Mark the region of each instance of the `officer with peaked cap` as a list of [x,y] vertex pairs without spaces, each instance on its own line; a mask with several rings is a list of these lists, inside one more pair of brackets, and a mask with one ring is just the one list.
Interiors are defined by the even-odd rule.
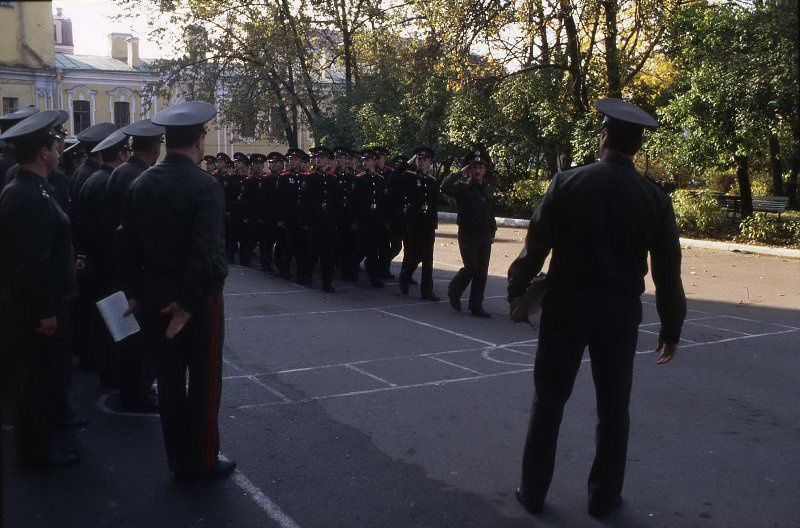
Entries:
[[[12,142],[8,142],[0,141],[0,188],[6,181],[6,174],[8,170],[17,163],[14,153]],[[16,124],[38,112],[38,108],[31,106],[6,115],[0,116],[0,135]]]
[[94,125],[84,130],[77,135],[77,139],[83,146],[88,155],[87,159],[82,166],[77,169],[70,180],[69,189],[69,194],[70,200],[73,205],[77,204],[80,192],[87,179],[95,172],[100,169],[102,162],[102,155],[98,152],[93,154],[92,150],[118,128],[112,123],[105,122]]
[[80,459],[74,452],[56,450],[53,445],[54,429],[63,404],[62,362],[70,358],[67,327],[67,304],[76,294],[74,261],[69,219],[55,200],[47,178],[57,167],[59,155],[56,145],[56,131],[52,128],[60,116],[59,111],[47,110],[30,116],[7,130],[0,139],[13,143],[19,167],[16,176],[0,194],[0,289],[3,293],[0,304],[4,350],[14,350],[17,356],[15,418],[15,435],[20,465],[27,467],[60,467],[78,463]]
[[[121,132],[130,138],[132,153],[126,162],[115,169],[108,180],[107,194],[108,225],[112,238],[120,222],[120,213],[124,197],[131,184],[147,169],[154,165],[160,157],[165,127],[152,124],[150,120],[141,120],[122,128]],[[114,345],[117,350],[120,368],[119,382],[120,390],[119,394],[121,406],[130,412],[151,412],[157,409],[157,398],[151,387],[156,377],[151,348],[146,345],[141,333],[137,333]],[[123,289],[116,263],[114,291]]]
[[394,258],[398,256],[401,251],[405,229],[405,217],[404,213],[405,203],[405,189],[403,183],[403,175],[406,169],[407,156],[399,155],[393,158],[391,166],[385,164],[382,169],[382,173],[386,179],[387,187],[387,194],[385,204],[387,219],[387,230],[386,235],[388,242],[386,246],[387,253],[382,258],[382,279],[391,279],[395,277],[391,270],[391,265]]
[[640,108],[619,99],[602,99],[593,104],[605,116],[600,133],[600,162],[557,173],[531,220],[523,251],[509,268],[508,296],[513,311],[526,308],[518,303],[552,249],[552,256],[546,282],[534,369],[534,397],[531,419],[523,455],[521,485],[516,498],[532,513],[542,509],[554,470],[557,437],[565,403],[569,397],[585,349],[588,345],[597,398],[596,454],[588,480],[588,512],[595,517],[605,517],[620,505],[626,461],[629,426],[628,410],[639,325],[642,318],[641,300],[650,253],[660,324],[657,365],[669,362],[675,353],[687,307],[680,275],[681,250],[671,201],[656,184],[638,173],[632,159],[641,146],[644,128],[656,128],[657,122]]
[[209,174],[216,175],[217,169],[217,160],[215,156],[209,155],[204,155],[203,160],[205,164],[205,169]]
[[267,157],[259,153],[254,153],[248,157],[247,164],[250,168],[249,172],[245,173],[239,199],[239,203],[241,222],[241,235],[240,264],[244,266],[250,266],[253,252],[259,242],[261,233],[259,219],[259,188],[263,170],[263,165]]
[[387,220],[385,208],[386,188],[386,180],[376,169],[378,155],[374,150],[367,149],[361,152],[361,157],[364,170],[356,175],[352,194],[352,214],[358,239],[359,254],[365,257],[364,265],[371,286],[379,288],[385,287],[381,277],[382,264],[381,260],[389,251],[383,246],[389,244],[386,235],[386,224]]
[[215,114],[214,105],[196,101],[174,105],[155,115],[152,123],[166,128],[166,155],[163,160],[140,175],[131,186],[124,200],[118,237],[119,259],[130,306],[140,320],[144,335],[156,358],[160,413],[169,466],[178,478],[224,477],[233,473],[236,463],[219,459],[218,414],[221,394],[224,323],[222,290],[228,273],[223,240],[224,194],[219,182],[198,166],[204,156],[205,125]]
[[216,155],[218,170],[217,179],[222,182],[225,201],[225,245],[229,263],[233,264],[238,245],[238,243],[234,235],[234,228],[232,220],[233,213],[238,207],[239,183],[233,160],[225,152],[220,152]]
[[[279,234],[283,242],[283,250],[279,260],[280,270],[280,275],[287,280],[291,278],[290,267],[293,257],[296,263],[296,280],[301,283],[305,283],[308,257],[308,231],[302,229],[298,221],[298,216],[300,200],[300,192],[304,177],[301,165],[311,158],[300,148],[290,148],[287,152],[287,167],[279,177],[276,190],[277,200],[277,223]],[[276,259],[278,251],[276,248]]]
[[[111,211],[107,196],[108,184],[113,171],[128,160],[128,137],[120,130],[116,130],[93,148],[92,154],[100,154],[102,161],[101,167],[87,179],[80,191],[76,207],[74,237],[76,250],[85,262],[88,293],[92,303],[96,303],[116,291],[114,281],[113,252],[112,246],[116,223],[112,220],[118,216]],[[97,362],[98,372],[102,385],[107,388],[119,388],[120,367],[111,336],[97,310],[91,310],[90,323],[91,349]]]
[[310,252],[305,284],[311,285],[313,272],[317,262],[319,262],[322,290],[329,293],[335,292],[332,282],[336,256],[336,234],[343,201],[343,190],[330,167],[332,159],[332,151],[325,147],[315,147],[310,150],[315,169],[305,175],[300,194],[299,224],[308,232]]
[[406,230],[403,242],[404,256],[399,279],[399,286],[402,293],[407,296],[413,273],[421,263],[422,267],[420,290],[422,299],[436,302],[440,300],[433,290],[433,258],[435,239],[435,232],[438,226],[439,183],[428,173],[434,156],[434,151],[428,147],[420,146],[415,149],[412,157],[406,165],[406,169],[402,176],[405,199],[405,220]]
[[272,265],[274,261],[279,263],[279,255],[272,256],[276,248],[277,236],[277,183],[284,166],[285,158],[283,154],[276,152],[270,152],[266,157],[268,167],[260,179],[258,191],[258,206],[261,237],[259,242],[260,246],[260,264],[263,271],[274,271]]
[[[471,282],[471,287],[468,307],[473,316],[489,318],[490,314],[484,310],[483,303],[492,246],[497,228],[494,213],[494,190],[485,181],[489,160],[488,156],[478,148],[469,152],[464,158],[461,170],[447,177],[441,187],[442,192],[455,200],[457,207],[458,241],[463,264],[451,281],[448,288],[448,297],[451,305],[456,311],[461,311],[461,295]],[[458,181],[465,177],[467,181]]]

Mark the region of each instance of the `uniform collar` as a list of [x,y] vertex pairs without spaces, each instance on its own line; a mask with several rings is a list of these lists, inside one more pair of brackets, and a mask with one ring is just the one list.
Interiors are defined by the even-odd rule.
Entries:
[[137,165],[144,168],[148,168],[149,167],[146,162],[139,157],[134,154],[130,156],[126,162],[131,163]]
[[[197,166],[189,157],[182,154],[170,153],[168,152],[164,158],[164,162],[171,163],[179,165],[188,165],[196,167]],[[238,176],[236,173],[234,176]]]
[[53,188],[46,178],[38,174],[28,170],[24,169],[20,166],[17,173],[16,178],[20,178],[28,180],[40,185],[49,193],[53,193]]
[[606,162],[614,163],[629,166],[633,166],[633,162],[631,158],[625,155],[618,152],[610,151],[603,157],[601,161]]

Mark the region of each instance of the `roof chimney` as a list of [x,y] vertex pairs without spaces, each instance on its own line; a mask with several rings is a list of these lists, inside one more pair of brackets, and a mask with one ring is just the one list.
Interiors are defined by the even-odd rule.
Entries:
[[126,39],[127,47],[127,61],[129,65],[133,68],[139,68],[140,64],[139,49],[139,38],[131,36]]
[[110,54],[112,58],[125,62],[128,62],[128,46],[125,40],[133,36],[128,33],[109,33]]

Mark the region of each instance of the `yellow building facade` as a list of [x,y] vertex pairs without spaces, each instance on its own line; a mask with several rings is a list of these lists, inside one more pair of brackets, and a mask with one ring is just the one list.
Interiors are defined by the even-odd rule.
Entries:
[[[20,2],[0,1],[0,52],[0,96],[3,104],[2,113],[7,114],[32,105],[42,110],[55,109],[68,111],[70,118],[65,127],[72,139],[82,130],[97,123],[110,122],[123,126],[140,119],[149,118],[171,102],[163,99],[154,100],[149,107],[142,95],[147,84],[159,81],[149,71],[146,60],[139,57],[139,39],[127,33],[109,33],[109,52],[107,56],[73,54],[72,22],[59,8],[54,15],[51,2]],[[227,152],[230,156],[236,151],[265,154],[274,150],[285,152],[287,144],[241,138],[225,121],[224,115],[218,114],[214,122],[209,123],[205,147],[206,153]],[[308,132],[302,129],[297,138],[301,149],[314,145]]]

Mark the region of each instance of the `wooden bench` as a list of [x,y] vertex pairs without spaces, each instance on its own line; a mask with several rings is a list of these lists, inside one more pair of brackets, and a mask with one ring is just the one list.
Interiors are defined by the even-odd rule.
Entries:
[[[754,212],[760,212],[773,213],[777,214],[778,223],[782,223],[781,214],[786,211],[789,201],[789,197],[775,196],[753,196],[752,200]],[[717,195],[716,198],[719,204],[726,212],[732,223],[741,217],[741,197],[738,195]]]

